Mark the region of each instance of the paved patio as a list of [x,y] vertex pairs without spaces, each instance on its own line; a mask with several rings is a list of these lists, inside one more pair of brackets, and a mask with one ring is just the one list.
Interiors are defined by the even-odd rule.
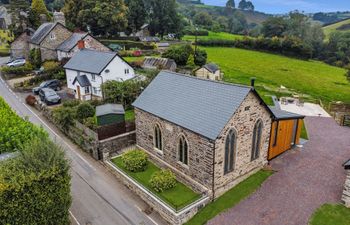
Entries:
[[323,204],[329,202],[333,203],[340,202],[343,186],[345,179],[345,172],[342,165],[350,156],[350,128],[338,126],[332,118],[316,117],[308,117],[306,120],[306,125],[308,129],[310,141],[305,144],[304,148],[289,151],[271,162],[272,168],[278,171],[267,180],[259,190],[233,208],[211,220],[208,224],[224,225],[307,225],[310,217],[315,210]]
[[280,108],[283,110],[294,113],[306,116],[317,117],[331,117],[320,105],[311,103],[304,103],[304,105],[302,106],[298,106],[295,104],[290,104],[290,103],[286,105],[280,104]]

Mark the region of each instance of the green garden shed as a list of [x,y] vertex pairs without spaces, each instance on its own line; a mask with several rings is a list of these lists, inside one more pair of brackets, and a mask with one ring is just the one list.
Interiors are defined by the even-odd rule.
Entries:
[[117,104],[104,104],[106,105],[97,106],[96,109],[97,124],[100,126],[103,126],[112,124],[121,123],[125,122],[125,111],[123,105]]

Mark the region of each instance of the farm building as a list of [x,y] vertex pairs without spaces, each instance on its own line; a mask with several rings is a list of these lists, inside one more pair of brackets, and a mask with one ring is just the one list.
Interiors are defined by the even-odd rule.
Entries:
[[200,78],[208,79],[213,80],[222,80],[221,71],[217,65],[213,63],[209,63],[200,68],[195,71],[195,76],[199,77]]
[[275,108],[270,108],[274,115],[274,119],[272,123],[271,131],[270,144],[268,158],[270,160],[300,144],[300,139],[301,131],[303,124],[303,120],[305,116],[288,112]]
[[106,105],[97,106],[96,109],[97,124],[100,126],[103,126],[117,123],[121,123],[125,122],[125,111],[123,106],[119,104],[104,104]]
[[146,57],[144,60],[142,67],[142,68],[147,69],[160,69],[167,70],[175,72],[177,68],[177,66],[176,62],[172,59],[164,58]]

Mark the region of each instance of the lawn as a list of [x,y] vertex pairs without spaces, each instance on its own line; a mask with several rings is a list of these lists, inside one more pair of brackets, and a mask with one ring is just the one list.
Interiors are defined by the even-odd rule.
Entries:
[[169,190],[159,193],[153,190],[150,185],[149,181],[154,173],[161,170],[151,162],[148,162],[147,169],[143,172],[134,173],[127,170],[126,169],[122,161],[121,157],[112,159],[112,161],[115,165],[126,173],[149,190],[171,206],[178,211],[193,202],[199,199],[201,196],[193,191],[185,185],[180,182],[177,182],[176,186]]
[[135,57],[129,56],[131,57],[123,57],[124,60],[130,63],[133,62],[137,61],[141,61],[145,58],[143,56],[139,57]]
[[311,225],[349,225],[350,223],[350,209],[349,209],[342,205],[338,204],[325,204],[315,211],[315,212],[312,216],[309,223]]
[[134,109],[129,109],[131,110],[126,110],[125,113],[125,119],[127,122],[131,122],[135,121],[135,116]]
[[209,220],[213,218],[217,215],[234,206],[257,190],[261,185],[273,172],[267,171],[260,171],[255,174],[251,176],[230,190],[213,202],[209,204],[199,211],[190,221],[185,224],[190,225],[200,225],[204,224]]
[[[344,25],[347,25],[347,23],[350,27],[350,19],[349,19],[347,20],[346,20],[333,24],[323,27],[323,30],[326,36],[326,39],[328,39],[331,33],[335,31],[337,31],[338,28]],[[350,31],[350,28],[346,30],[346,31]]]
[[303,122],[303,124],[300,137],[306,140],[308,140],[308,134],[305,124],[305,122]]
[[249,85],[251,76],[257,78],[256,83],[256,88],[267,103],[271,104],[271,100],[270,95],[286,95],[279,92],[280,85],[282,85],[288,88],[290,92],[287,95],[294,93],[302,94],[306,101],[322,100],[326,107],[330,101],[337,101],[350,102],[350,84],[345,75],[347,70],[341,68],[330,66],[324,63],[317,61],[306,61],[273,54],[234,48],[214,47],[205,47],[208,54],[208,61],[216,63],[219,65],[224,73],[224,80],[227,82]]
[[[215,32],[209,31],[209,35],[207,36],[198,36],[198,40],[229,40],[240,39],[244,37],[245,36],[239,35],[223,32]],[[191,35],[186,35],[181,39],[186,41],[190,41],[194,42],[195,40],[195,36]]]

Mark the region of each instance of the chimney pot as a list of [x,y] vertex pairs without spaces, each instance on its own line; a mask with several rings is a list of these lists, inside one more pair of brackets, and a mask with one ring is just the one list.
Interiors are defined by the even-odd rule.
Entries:
[[257,78],[254,77],[252,78],[251,79],[251,87],[254,88],[255,86],[255,79]]
[[80,50],[85,48],[85,44],[84,40],[79,40],[78,43],[78,49],[80,49]]

